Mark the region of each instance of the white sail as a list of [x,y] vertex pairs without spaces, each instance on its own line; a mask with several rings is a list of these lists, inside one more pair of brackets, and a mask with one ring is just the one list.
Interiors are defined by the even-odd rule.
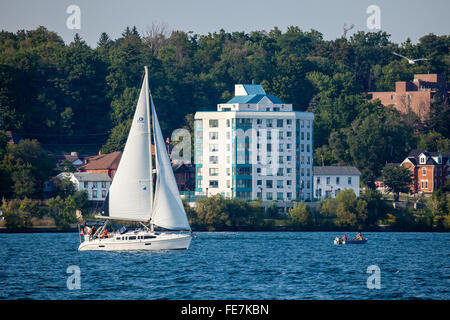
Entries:
[[138,221],[149,221],[151,214],[151,188],[150,147],[149,108],[147,104],[148,86],[147,74],[142,85],[138,102],[131,127],[121,160],[109,191],[109,206],[108,210],[110,218]]
[[166,147],[159,124],[152,98],[151,103],[153,122],[153,131],[155,144],[156,158],[156,167],[157,175],[151,222],[156,225],[171,230],[190,230],[190,227],[178,189]]

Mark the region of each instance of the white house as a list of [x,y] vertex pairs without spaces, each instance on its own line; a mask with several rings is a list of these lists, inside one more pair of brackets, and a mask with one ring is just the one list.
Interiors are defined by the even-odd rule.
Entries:
[[323,199],[329,197],[335,198],[340,190],[349,189],[353,189],[357,197],[360,195],[360,172],[357,168],[349,166],[316,166],[314,169],[314,197],[317,199]]
[[237,84],[235,88],[235,97],[223,104],[218,104],[217,111],[195,113],[195,153],[196,175],[196,194],[209,195],[220,194],[224,196],[247,200],[261,199],[264,206],[275,200],[279,201],[279,207],[284,207],[284,203],[292,204],[291,200],[304,200],[313,198],[312,174],[313,158],[313,114],[309,112],[294,112],[291,104],[286,104],[273,95],[267,95],[261,85]]
[[112,180],[107,174],[103,173],[98,173],[80,172],[78,173],[62,173],[57,176],[60,180],[64,178],[69,178],[74,184],[76,190],[79,191],[86,190],[88,194],[88,200],[95,201],[104,201],[106,198]]

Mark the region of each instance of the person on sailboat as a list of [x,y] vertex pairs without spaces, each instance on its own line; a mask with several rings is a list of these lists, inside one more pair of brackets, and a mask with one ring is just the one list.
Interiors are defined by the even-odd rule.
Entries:
[[101,234],[100,237],[101,239],[105,238],[109,238],[109,233],[107,229],[104,229]]

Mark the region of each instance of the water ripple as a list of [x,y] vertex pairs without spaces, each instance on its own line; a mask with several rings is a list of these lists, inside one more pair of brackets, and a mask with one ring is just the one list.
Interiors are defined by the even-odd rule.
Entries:
[[[328,232],[259,232],[251,233],[229,232],[222,233],[200,232],[188,251],[164,252],[77,252],[78,238],[76,234],[0,234],[0,299],[415,299],[450,299],[450,233],[366,233],[369,240],[364,246],[336,246],[331,243],[337,234]],[[378,265],[381,270],[381,290],[368,290],[366,283],[369,276],[366,272],[368,265]],[[79,265],[81,272],[81,290],[68,290],[66,284],[69,275],[66,271],[69,265]]]

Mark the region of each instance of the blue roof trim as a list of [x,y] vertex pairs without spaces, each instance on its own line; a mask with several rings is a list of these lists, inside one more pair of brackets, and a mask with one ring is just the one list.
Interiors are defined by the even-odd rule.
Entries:
[[266,93],[261,85],[247,84],[243,84],[243,86],[248,95],[265,95]]
[[252,94],[254,95],[239,96],[235,96],[225,104],[254,104],[258,103],[265,97],[267,97],[272,103],[277,104],[284,104],[281,100],[276,97],[272,95],[260,94]]

